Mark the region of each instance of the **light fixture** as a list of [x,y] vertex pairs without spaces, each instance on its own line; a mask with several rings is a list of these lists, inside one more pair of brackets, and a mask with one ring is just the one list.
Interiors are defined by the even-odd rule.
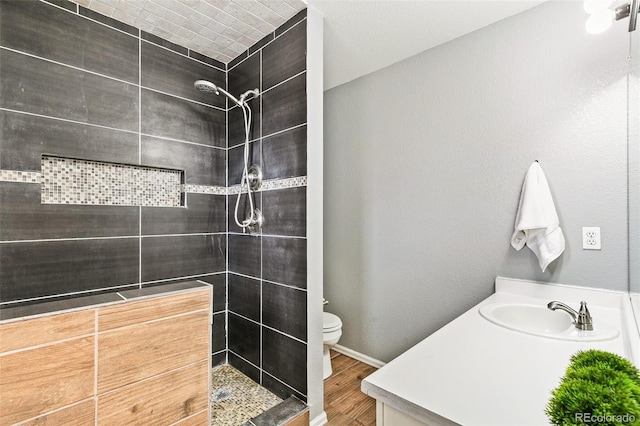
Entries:
[[603,32],[609,28],[614,20],[614,16],[612,11],[608,9],[603,9],[591,14],[587,20],[585,26],[587,31],[591,34],[598,34]]

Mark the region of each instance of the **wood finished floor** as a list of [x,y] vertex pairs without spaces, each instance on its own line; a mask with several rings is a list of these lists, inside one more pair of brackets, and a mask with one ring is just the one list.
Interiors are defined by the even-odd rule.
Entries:
[[374,426],[376,422],[376,407],[375,400],[360,391],[361,381],[377,369],[339,353],[331,351],[333,374],[324,381],[324,404],[329,426]]

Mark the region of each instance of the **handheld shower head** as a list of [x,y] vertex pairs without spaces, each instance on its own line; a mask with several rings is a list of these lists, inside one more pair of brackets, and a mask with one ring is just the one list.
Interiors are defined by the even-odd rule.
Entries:
[[[238,193],[235,205],[234,216],[236,224],[244,230],[247,229],[253,234],[259,231],[262,225],[262,217],[260,211],[254,207],[252,193],[255,189],[254,184],[259,187],[261,180],[261,172],[253,172],[254,166],[248,167],[249,149],[249,140],[252,118],[251,107],[247,101],[257,97],[261,94],[258,89],[249,90],[242,94],[238,99],[222,88],[207,80],[195,80],[194,85],[195,89],[202,93],[209,94],[213,93],[217,95],[223,94],[231,101],[238,105],[242,111],[244,119],[245,136],[244,151],[244,169],[241,181],[241,189]],[[243,192],[242,189],[246,185],[250,207],[250,214],[248,218],[241,222],[238,217],[240,198]]]
[[203,93],[214,93],[217,95],[219,95],[218,87],[214,84],[208,81],[204,80],[199,80],[195,81],[194,86],[197,90]]
[[213,83],[209,81],[205,80],[198,80],[194,82],[194,87],[199,91],[203,93],[213,93],[217,95],[221,92],[236,104],[241,105],[241,102],[232,95],[222,88],[217,86]]

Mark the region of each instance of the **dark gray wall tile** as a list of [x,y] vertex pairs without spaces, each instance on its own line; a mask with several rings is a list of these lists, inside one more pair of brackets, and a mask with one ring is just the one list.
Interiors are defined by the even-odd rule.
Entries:
[[226,186],[226,151],[222,149],[144,136],[141,141],[141,161],[143,165],[184,170],[185,183],[190,184]]
[[216,367],[227,363],[227,351],[225,350],[218,353],[212,355],[211,359],[212,363],[212,367]]
[[38,1],[4,1],[0,2],[0,45],[45,58],[138,84],[138,42],[136,38],[79,16]]
[[226,134],[225,130],[226,116],[225,111],[181,99],[149,90],[142,89],[142,132],[146,134],[219,147],[226,147]]
[[278,179],[292,177],[305,176],[307,173],[307,126],[303,126],[262,139],[262,163],[264,179]]
[[[245,92],[249,90],[257,89],[261,90],[260,81],[260,55],[257,54],[252,56],[233,69],[228,74],[228,78],[229,90],[231,94],[238,98]],[[237,107],[229,110],[228,115],[229,124],[228,125],[228,146],[232,146],[244,142],[245,138],[244,115],[241,108]],[[250,136],[249,134],[249,141],[260,137],[260,106],[259,97],[253,100],[248,102],[252,115]],[[230,102],[229,107],[234,106]]]
[[226,317],[224,312],[220,313],[213,314],[212,335],[212,354],[226,349],[226,327],[225,320],[226,322]]
[[222,312],[226,311],[227,305],[227,293],[226,274],[215,276],[222,278],[216,280],[212,283],[214,287],[213,294],[213,312]]
[[138,127],[138,88],[133,85],[31,57],[6,50],[0,50],[0,106],[11,109],[73,120],[78,122],[96,124],[119,129],[137,131]]
[[226,259],[226,243],[224,234],[217,234],[213,235],[178,236],[162,237],[147,237],[142,239],[142,281],[150,281],[219,272],[224,270]]
[[276,377],[301,393],[306,394],[307,386],[307,376],[306,372],[307,356],[307,348],[305,344],[279,333],[263,327],[262,334],[262,349],[263,353],[262,360],[263,364],[262,366],[263,370]]
[[262,287],[262,323],[299,339],[306,341],[307,337],[307,295],[306,291],[267,282],[263,282]]
[[231,234],[228,236],[229,246],[229,257],[228,266],[229,272],[234,272],[258,278],[260,278],[260,270],[261,266],[260,257],[261,238],[256,236],[246,235],[239,235]]
[[267,136],[273,133],[306,123],[306,74],[302,74],[262,94],[262,135]]
[[262,83],[265,90],[305,70],[306,68],[306,20],[304,20],[279,37],[276,38],[274,42],[263,48],[262,55]]
[[263,234],[272,235],[297,236],[302,237],[306,236],[306,187],[297,187],[293,188],[265,191],[262,192],[262,211],[264,219]]
[[261,285],[260,280],[240,276],[230,273],[229,276],[229,304],[228,309],[235,313],[256,321],[260,321],[261,303]]
[[41,170],[41,154],[49,154],[69,158],[76,158],[128,164],[136,164],[138,160],[138,135],[134,133],[108,129],[7,111],[0,111],[0,153],[0,169],[19,170]]
[[302,288],[306,288],[307,274],[307,256],[306,252],[307,246],[305,239],[280,237],[262,237],[263,243],[263,279]]
[[229,92],[233,95],[238,98],[240,95],[248,90],[261,89],[260,82],[260,54],[254,54],[239,65],[228,72],[228,82]]
[[[228,111],[228,146],[230,147],[244,143],[246,135],[245,136],[244,115],[241,108],[236,106]],[[250,141],[260,137],[261,122],[260,105],[259,99],[256,98],[248,102],[252,114],[251,119],[251,126],[249,136]]]
[[180,234],[199,233],[211,233],[226,232],[225,222],[226,218],[226,196],[219,195],[197,194],[188,193],[187,198],[187,206],[175,208],[171,207],[142,207],[142,235]]
[[[228,182],[229,186],[240,184],[244,168],[244,144],[228,149]],[[249,162],[248,167],[254,164],[256,164],[262,167],[260,160],[261,141],[250,142],[249,147]]]
[[141,51],[142,81],[143,86],[222,108],[226,108],[225,96],[201,93],[194,88],[194,81],[199,80],[208,80],[225,89],[225,72],[149,43],[143,42]]
[[263,373],[262,378],[262,386],[279,397],[283,399],[289,398],[290,396],[294,396],[300,400],[306,402],[307,400],[306,396],[292,388],[282,383],[267,373]]
[[50,241],[0,244],[0,301],[4,302],[9,301],[118,286],[134,283],[138,281],[138,239],[132,238]]
[[174,51],[183,55],[188,55],[189,50],[185,47],[178,45],[167,40],[152,34],[145,31],[141,31],[141,37],[142,39],[156,44],[166,48]]
[[200,61],[213,66],[223,71],[227,68],[226,67],[225,64],[219,61],[191,50],[189,50],[189,57]]
[[229,350],[240,356],[250,362],[258,366],[260,365],[260,325],[240,317],[230,312],[228,316]]
[[[235,217],[235,205],[238,200],[237,195],[228,196],[228,231],[230,232],[243,234],[242,228],[236,224]],[[251,207],[247,193],[241,194],[238,206],[238,220],[241,222],[247,219],[249,215]],[[261,193],[252,193],[252,198],[254,207],[262,211]]]
[[256,383],[260,383],[260,370],[247,362],[232,352],[229,352],[229,364],[251,379]]
[[41,204],[41,196],[40,185],[9,182],[0,182],[0,240],[4,241],[17,240],[25,240],[90,237],[135,236],[139,233],[138,228],[139,216],[138,207],[116,206],[59,205]]

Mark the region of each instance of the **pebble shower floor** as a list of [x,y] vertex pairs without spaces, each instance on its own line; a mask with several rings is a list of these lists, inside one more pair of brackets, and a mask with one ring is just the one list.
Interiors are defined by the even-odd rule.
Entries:
[[243,425],[256,416],[280,403],[281,399],[253,381],[230,365],[222,365],[212,369],[212,393],[211,404],[212,426],[236,426]]

